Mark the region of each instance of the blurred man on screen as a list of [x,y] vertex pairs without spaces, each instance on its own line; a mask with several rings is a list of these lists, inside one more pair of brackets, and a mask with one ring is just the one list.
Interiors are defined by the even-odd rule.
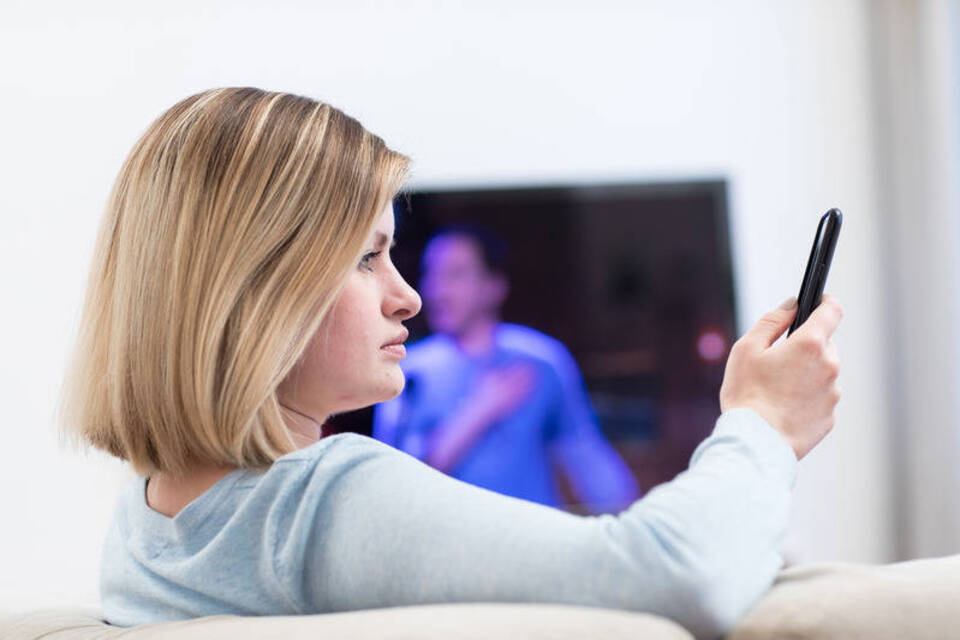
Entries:
[[510,288],[505,271],[505,250],[500,240],[482,228],[468,224],[446,227],[431,238],[422,256],[421,289],[427,321],[434,334],[410,347],[402,365],[407,383],[402,395],[375,408],[373,436],[459,479],[497,492],[557,507],[564,502],[555,475],[559,470],[581,504],[594,513],[620,511],[639,497],[639,488],[630,470],[602,434],[596,422],[579,370],[569,351],[559,341],[528,327],[500,322],[500,310]]

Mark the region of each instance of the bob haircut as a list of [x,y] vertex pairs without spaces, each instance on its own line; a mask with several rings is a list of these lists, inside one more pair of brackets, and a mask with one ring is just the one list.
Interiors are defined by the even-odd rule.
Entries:
[[64,384],[59,421],[64,435],[128,461],[140,476],[161,472],[179,476],[195,464],[263,468],[296,448],[282,419],[275,389],[294,366],[354,268],[379,215],[389,205],[405,179],[409,161],[340,110],[306,97],[251,88],[218,88],[181,100],[152,123],[125,161],[113,187],[99,231],[73,357]]

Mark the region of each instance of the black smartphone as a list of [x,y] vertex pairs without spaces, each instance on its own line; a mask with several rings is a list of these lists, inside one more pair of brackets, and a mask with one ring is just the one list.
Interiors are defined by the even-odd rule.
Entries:
[[820,303],[842,223],[842,212],[838,209],[832,208],[822,216],[819,223],[798,297],[798,309],[797,314],[788,332],[788,337],[803,323]]

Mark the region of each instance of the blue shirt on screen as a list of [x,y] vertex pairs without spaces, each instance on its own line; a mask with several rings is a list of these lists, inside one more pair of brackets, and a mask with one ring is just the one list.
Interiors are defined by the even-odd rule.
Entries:
[[492,351],[481,358],[465,354],[448,335],[435,334],[410,346],[401,366],[408,382],[402,395],[375,408],[373,437],[425,461],[429,438],[473,391],[486,372],[524,362],[536,372],[533,391],[515,410],[486,430],[448,473],[455,478],[496,492],[556,507],[563,502],[555,477],[555,468],[562,470],[580,501],[596,513],[618,511],[633,502],[639,495],[638,484],[627,466],[603,435],[593,414],[581,375],[573,357],[562,343],[536,330],[516,324],[500,323],[495,330]]

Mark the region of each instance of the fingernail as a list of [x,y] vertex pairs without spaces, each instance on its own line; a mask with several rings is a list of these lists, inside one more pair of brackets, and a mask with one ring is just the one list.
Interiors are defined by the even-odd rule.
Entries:
[[779,307],[785,310],[789,310],[797,306],[797,299],[795,296],[791,296],[791,297],[784,301]]

